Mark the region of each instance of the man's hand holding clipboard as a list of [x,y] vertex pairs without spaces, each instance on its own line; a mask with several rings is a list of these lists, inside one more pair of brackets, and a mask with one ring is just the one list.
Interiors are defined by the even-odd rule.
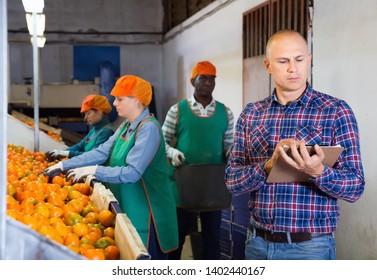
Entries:
[[271,183],[274,182],[308,182],[310,177],[315,178],[319,177],[322,173],[325,165],[331,167],[333,166],[343,150],[343,147],[337,146],[321,146],[317,145],[311,146],[306,146],[303,140],[299,141],[289,138],[280,141],[276,147],[273,155],[269,161],[265,164],[265,169],[268,174],[267,182]]

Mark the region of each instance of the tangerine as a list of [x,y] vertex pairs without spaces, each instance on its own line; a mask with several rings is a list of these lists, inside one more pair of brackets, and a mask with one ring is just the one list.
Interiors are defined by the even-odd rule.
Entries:
[[100,211],[99,216],[99,222],[106,227],[108,227],[112,225],[113,224],[115,215],[109,210],[105,209],[105,210]]
[[86,224],[82,223],[79,222],[79,223],[74,224],[73,227],[73,232],[79,236],[80,237],[81,237],[89,233],[89,230]]
[[104,251],[101,249],[87,249],[86,251],[85,249],[83,256],[84,256],[90,260],[103,260],[107,259],[105,257]]
[[118,260],[120,257],[120,252],[119,248],[115,245],[109,245],[108,247],[104,249],[105,258],[108,260]]
[[76,213],[70,213],[66,216],[65,217],[65,224],[69,226],[72,226],[76,224],[77,223],[81,223],[83,218],[80,214]]
[[80,240],[79,236],[78,236],[74,233],[73,232],[69,232],[66,236],[64,241],[64,245],[68,246],[71,245],[80,246]]

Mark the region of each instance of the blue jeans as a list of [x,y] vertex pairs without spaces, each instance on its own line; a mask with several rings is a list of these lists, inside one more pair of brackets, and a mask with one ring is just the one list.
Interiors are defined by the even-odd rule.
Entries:
[[247,237],[245,243],[245,258],[248,260],[336,260],[336,251],[334,235],[323,235],[316,237],[309,241],[294,243],[279,243],[269,242],[258,236],[255,236],[251,230],[248,230]]

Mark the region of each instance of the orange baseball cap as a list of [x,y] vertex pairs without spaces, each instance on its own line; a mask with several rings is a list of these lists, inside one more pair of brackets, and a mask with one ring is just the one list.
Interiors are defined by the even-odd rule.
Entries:
[[121,76],[117,81],[110,94],[113,96],[132,96],[137,98],[144,106],[148,106],[150,104],[152,97],[152,88],[149,82],[136,76],[130,75]]
[[94,94],[90,94],[83,99],[80,113],[84,113],[92,109],[98,110],[103,112],[105,113],[109,113],[112,109],[111,105],[106,97],[102,95]]
[[213,64],[208,61],[200,61],[202,62],[198,62],[194,68],[193,67],[191,79],[195,79],[197,75],[209,75],[217,77],[216,76],[216,68]]

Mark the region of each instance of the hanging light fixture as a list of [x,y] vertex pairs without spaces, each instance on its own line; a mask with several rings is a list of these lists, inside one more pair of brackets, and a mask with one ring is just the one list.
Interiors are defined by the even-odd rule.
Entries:
[[44,0],[22,0],[23,5],[26,12],[29,13],[41,13],[43,12],[44,4]]
[[44,0],[22,0],[23,5],[26,12],[26,18],[29,32],[31,36],[31,40],[33,48],[33,74],[34,96],[34,150],[35,152],[39,151],[39,96],[40,92],[39,81],[39,56],[38,47],[43,47],[46,39],[43,35],[45,27],[45,16],[41,13],[43,13],[44,4]]
[[[37,25],[37,36],[41,36],[44,34],[45,28],[45,15],[41,13],[37,13],[36,15]],[[34,34],[33,21],[33,14],[31,13],[26,13],[26,17],[27,25],[29,32],[30,36]]]
[[[37,36],[37,47],[39,48],[43,48],[45,44],[46,40],[46,37],[44,36]],[[33,45],[33,38],[31,35],[30,40]]]

